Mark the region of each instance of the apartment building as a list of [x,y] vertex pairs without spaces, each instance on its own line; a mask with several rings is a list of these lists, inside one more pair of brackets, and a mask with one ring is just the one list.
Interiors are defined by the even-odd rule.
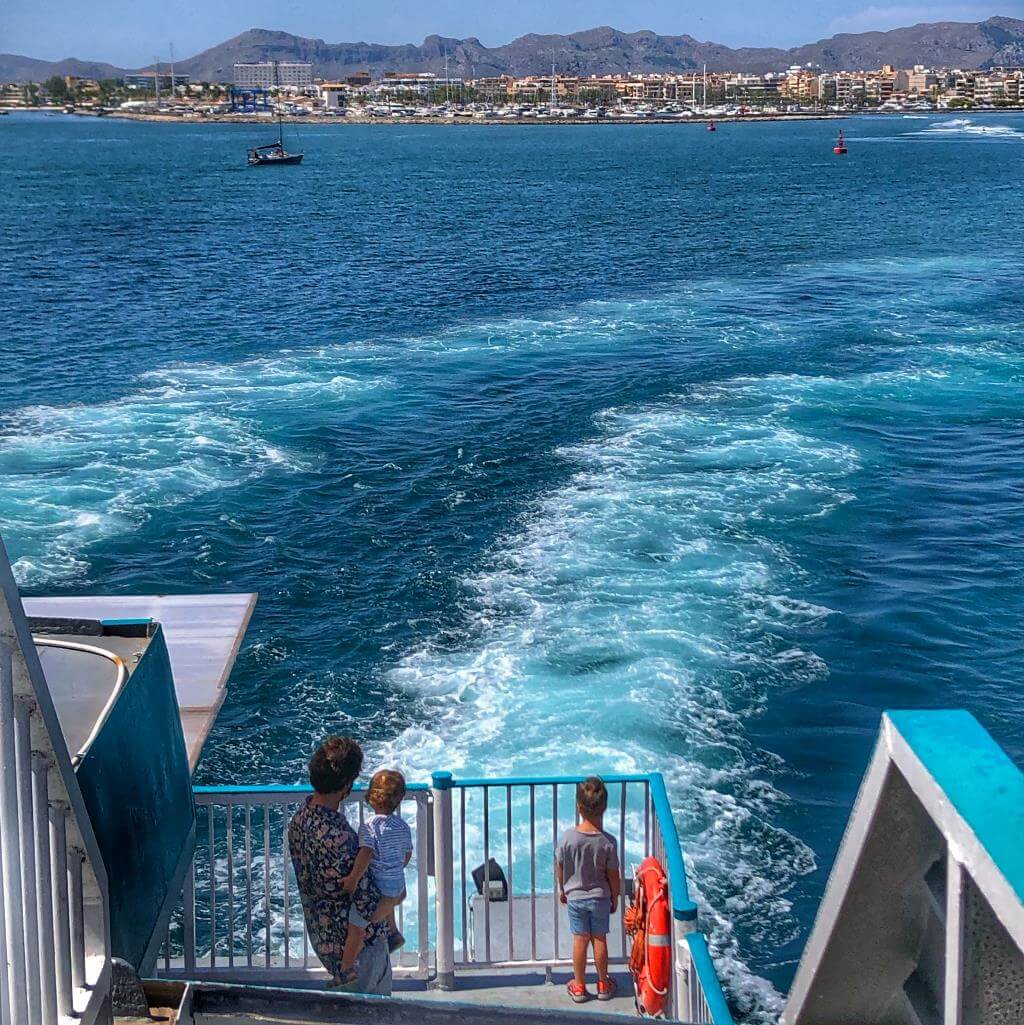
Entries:
[[277,86],[288,88],[305,88],[313,85],[312,65],[308,63],[292,62],[276,62],[275,72],[275,62],[268,61],[255,63],[235,63],[234,68],[234,83],[237,88],[246,89],[261,88],[265,89]]

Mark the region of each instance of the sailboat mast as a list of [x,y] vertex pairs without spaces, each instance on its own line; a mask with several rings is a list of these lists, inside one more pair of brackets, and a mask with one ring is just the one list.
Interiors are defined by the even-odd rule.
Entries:
[[158,111],[160,110],[160,97],[159,74],[159,59],[157,56],[154,61],[154,75],[155,97],[156,106]]
[[550,108],[551,112],[554,112],[556,105],[556,97],[557,93],[556,88],[556,51],[553,50],[552,59],[551,88],[551,95]]
[[702,105],[706,110],[707,104],[707,66],[705,62],[703,66],[703,96]]

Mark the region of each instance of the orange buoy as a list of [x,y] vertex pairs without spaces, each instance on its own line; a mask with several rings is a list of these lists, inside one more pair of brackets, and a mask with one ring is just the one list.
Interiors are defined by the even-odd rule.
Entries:
[[672,925],[667,876],[655,857],[647,857],[636,871],[635,879],[634,902],[626,913],[626,929],[634,939],[629,966],[634,978],[637,1014],[654,1017],[662,1014],[666,1007],[672,971]]

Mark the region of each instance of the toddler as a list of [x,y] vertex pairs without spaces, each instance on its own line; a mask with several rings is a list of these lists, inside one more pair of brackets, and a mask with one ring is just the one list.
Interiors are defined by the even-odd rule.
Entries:
[[[405,869],[412,856],[412,840],[410,827],[397,812],[406,791],[404,775],[396,770],[380,770],[371,779],[365,801],[375,814],[361,825],[358,832],[359,848],[351,873],[342,880],[343,889],[350,894],[354,892],[360,880],[367,871],[382,896],[371,922],[388,921],[390,951],[398,950],[405,942],[398,929],[395,919],[395,908],[406,898]],[[364,944],[365,930],[349,922],[343,955],[339,983],[342,987],[353,984],[357,975],[352,968]]]

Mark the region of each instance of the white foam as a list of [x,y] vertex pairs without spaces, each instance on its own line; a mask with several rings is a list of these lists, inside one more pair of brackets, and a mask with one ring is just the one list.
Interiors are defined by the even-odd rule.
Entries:
[[1010,125],[1002,124],[979,123],[967,118],[953,118],[930,124],[927,128],[910,134],[929,137],[962,138],[974,137],[995,140],[1024,140],[1024,133]]
[[337,374],[336,362],[304,366],[302,356],[251,361],[232,365],[206,364],[147,372],[140,379],[144,387],[115,400],[94,405],[30,406],[8,412],[0,425],[0,507],[4,512],[6,541],[18,556],[14,569],[20,583],[31,587],[88,573],[87,547],[93,542],[139,528],[154,512],[218,489],[236,487],[270,472],[295,473],[309,467],[304,453],[267,440],[284,412],[297,402],[318,404],[347,402],[376,385],[378,380]]

